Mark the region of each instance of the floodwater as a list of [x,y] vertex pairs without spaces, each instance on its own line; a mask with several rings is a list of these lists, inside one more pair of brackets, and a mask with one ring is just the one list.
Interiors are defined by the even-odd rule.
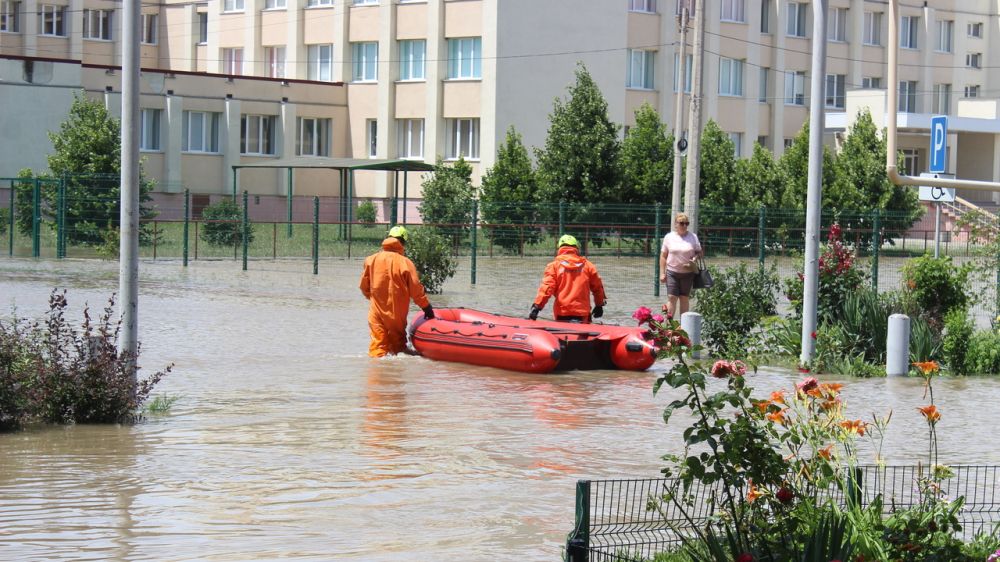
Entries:
[[[583,478],[657,477],[662,454],[681,451],[682,417],[665,427],[659,413],[672,396],[666,391],[654,399],[650,389],[662,362],[646,373],[580,372],[556,375],[531,375],[403,357],[372,361],[367,356],[366,303],[357,289],[360,260],[329,260],[314,277],[307,261],[252,262],[247,273],[235,262],[144,262],[141,267],[140,326],[143,371],[152,372],[173,361],[176,369],[153,392],[178,397],[170,411],[133,426],[36,427],[0,437],[0,559],[7,560],[518,560],[557,560],[573,520],[575,480]],[[97,261],[40,261],[0,259],[0,314],[42,315],[52,287],[66,288],[76,318],[85,301],[99,309],[117,286],[117,264]],[[1000,463],[1000,432],[993,430],[1000,385],[994,378],[937,381],[935,395],[943,414],[938,430],[941,460],[954,463]],[[849,380],[845,392],[850,415],[865,418],[895,410],[883,451],[891,464],[926,462],[926,427],[915,407],[925,404],[920,380]],[[481,260],[480,279],[495,274],[509,280],[503,287],[469,286],[467,279],[450,280],[443,295],[430,297],[436,306],[465,306],[522,315],[533,297],[542,268],[511,275],[524,261]],[[636,304],[657,305],[646,297],[624,295],[612,286],[606,321],[627,323]],[[761,393],[792,385],[799,375],[772,369],[753,375],[753,384]]]

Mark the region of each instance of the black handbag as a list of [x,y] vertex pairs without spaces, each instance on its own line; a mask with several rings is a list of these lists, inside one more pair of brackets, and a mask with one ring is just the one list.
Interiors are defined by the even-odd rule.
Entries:
[[699,270],[697,274],[694,276],[693,287],[697,289],[705,289],[713,287],[714,282],[703,258],[699,258],[698,264]]

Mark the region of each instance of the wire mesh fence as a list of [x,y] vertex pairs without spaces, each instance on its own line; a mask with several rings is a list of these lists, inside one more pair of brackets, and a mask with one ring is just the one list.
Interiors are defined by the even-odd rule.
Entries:
[[[693,536],[692,523],[701,526],[707,524],[712,514],[711,501],[722,489],[695,486],[691,491],[692,502],[684,508],[688,516],[663,495],[674,489],[676,481],[668,479],[623,479],[619,480],[584,480],[578,482],[576,490],[576,523],[567,543],[567,558],[571,561],[641,562],[678,547],[685,537]],[[945,499],[965,498],[964,504],[958,516],[962,529],[959,536],[967,541],[980,533],[991,533],[1000,521],[1000,498],[996,489],[1000,481],[1000,466],[964,465],[951,467],[954,473],[952,477],[941,482],[941,491]],[[927,477],[927,467],[907,466],[858,466],[851,491],[864,507],[871,505],[877,498],[881,497],[883,516],[887,517],[894,512],[920,505],[924,498],[920,489],[919,480]],[[843,489],[827,490],[827,496],[842,506],[846,504]]]

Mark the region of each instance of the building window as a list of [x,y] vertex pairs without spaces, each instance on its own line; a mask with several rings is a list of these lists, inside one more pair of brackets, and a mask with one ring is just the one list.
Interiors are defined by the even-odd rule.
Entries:
[[950,84],[935,84],[933,88],[933,110],[935,114],[946,115],[950,113],[950,109],[952,85]]
[[140,113],[140,150],[153,151],[160,151],[160,123],[161,109],[142,109]]
[[825,106],[827,107],[843,109],[845,106],[846,82],[846,75],[832,74],[827,74],[825,78]]
[[973,38],[981,39],[983,36],[983,22],[977,22],[973,23],[967,23],[967,33],[968,37]]
[[219,127],[221,114],[216,112],[184,111],[182,121],[182,150],[187,152],[218,153]]
[[982,64],[982,53],[968,53],[966,57],[966,66],[970,68],[980,69]]
[[743,70],[744,64],[742,60],[738,60],[726,58],[721,58],[719,70],[719,94],[729,96],[743,96]]
[[770,0],[761,0],[760,27],[760,32],[768,35],[771,31],[770,20],[771,22],[771,4]]
[[881,38],[882,22],[883,12],[864,12],[864,23],[863,44],[873,46],[881,46]]
[[758,101],[762,103],[768,103],[768,84],[769,68],[760,67],[759,70],[759,78]]
[[371,5],[378,5],[379,1],[380,0],[354,0],[353,4],[356,6]]
[[208,34],[208,13],[204,12],[198,12],[198,44],[207,44]]
[[722,0],[721,13],[721,20],[729,22],[745,23],[745,11],[744,0]]
[[786,35],[793,37],[806,37],[806,14],[807,6],[805,3],[793,2],[789,2],[788,7],[786,29]]
[[333,0],[308,0],[307,4],[309,7],[332,6],[333,4]]
[[656,0],[628,0],[628,10],[632,12],[652,13],[656,13]]
[[768,142],[769,140],[767,136],[758,136],[755,142],[763,148],[768,148]]
[[297,121],[296,154],[300,156],[330,157],[331,119],[299,117]]
[[899,88],[898,101],[899,111],[907,113],[917,113],[917,81],[899,81]]
[[448,39],[449,53],[449,79],[476,79],[481,78],[481,59],[482,53],[480,37]]
[[862,89],[881,89],[881,77],[862,77]]
[[794,143],[794,138],[783,138],[783,147],[786,151],[792,147]]
[[[691,93],[693,71],[693,54],[687,54],[685,57],[685,70],[684,93]],[[674,58],[673,85],[673,91],[678,92],[679,75],[680,69],[679,54],[675,53]]]
[[275,155],[275,125],[277,120],[275,116],[255,115],[242,115],[241,122],[240,153],[246,155]]
[[398,138],[398,145],[399,157],[404,158],[419,159],[423,159],[423,149],[424,121],[421,119],[404,119],[397,120]]
[[739,132],[731,132],[727,134],[734,147],[734,158],[740,158],[742,153],[742,147],[743,133]]
[[828,16],[827,25],[827,41],[846,42],[847,34],[848,11],[847,8],[833,8]]
[[900,29],[899,33],[900,39],[900,47],[911,49],[918,49],[919,16],[902,16],[900,24]]
[[377,81],[378,47],[378,42],[360,42],[352,44],[352,57],[353,67],[352,80],[355,82],[370,82]]
[[804,105],[804,96],[805,74],[803,71],[785,72],[784,97],[784,102],[788,105]]
[[66,7],[47,4],[40,5],[41,16],[40,21],[40,34],[48,36],[57,36],[66,37],[66,26],[65,19]]
[[976,98],[980,97],[980,85],[970,85],[969,86],[965,86],[964,91],[964,98]]
[[230,75],[243,75],[243,48],[222,48],[223,58],[223,66],[222,73]]
[[449,139],[447,149],[447,159],[453,159],[463,158],[470,160],[479,160],[479,125],[480,119],[448,119],[448,133]]
[[265,9],[286,9],[287,5],[285,0],[266,0],[265,5]]
[[919,174],[919,158],[917,149],[909,148],[904,148],[900,150],[903,154],[903,174],[910,176],[915,176]]
[[19,20],[20,2],[8,0],[2,0],[0,3],[0,32],[20,32]]
[[400,80],[425,80],[425,66],[426,44],[426,40],[405,40],[399,42],[400,62]]
[[627,67],[626,88],[645,89],[650,90],[654,88],[654,59],[655,53],[650,51],[627,49],[628,62]]
[[140,41],[142,44],[153,45],[157,44],[158,38],[158,14],[141,14],[141,34]]
[[104,40],[111,40],[112,14],[112,10],[97,10],[83,9],[83,38],[87,39]]
[[240,12],[245,10],[245,0],[224,0],[224,12]]
[[326,45],[308,45],[308,71],[307,75],[309,80],[324,81],[332,81],[332,44]]
[[283,46],[273,46],[271,47],[265,47],[265,59],[267,66],[268,77],[275,78],[285,78],[285,58],[286,48]]
[[950,53],[953,52],[954,34],[954,21],[943,21],[939,20],[937,23],[937,43],[936,50],[940,52]]
[[375,158],[377,155],[377,119],[368,119],[366,122],[366,138],[368,149],[368,158]]

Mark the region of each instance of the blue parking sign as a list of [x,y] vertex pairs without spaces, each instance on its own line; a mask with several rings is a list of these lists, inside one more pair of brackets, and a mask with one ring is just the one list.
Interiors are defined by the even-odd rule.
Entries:
[[946,147],[947,141],[947,115],[938,115],[932,117],[931,121],[930,148],[930,158],[929,171],[932,173],[942,173],[946,171],[947,159]]

